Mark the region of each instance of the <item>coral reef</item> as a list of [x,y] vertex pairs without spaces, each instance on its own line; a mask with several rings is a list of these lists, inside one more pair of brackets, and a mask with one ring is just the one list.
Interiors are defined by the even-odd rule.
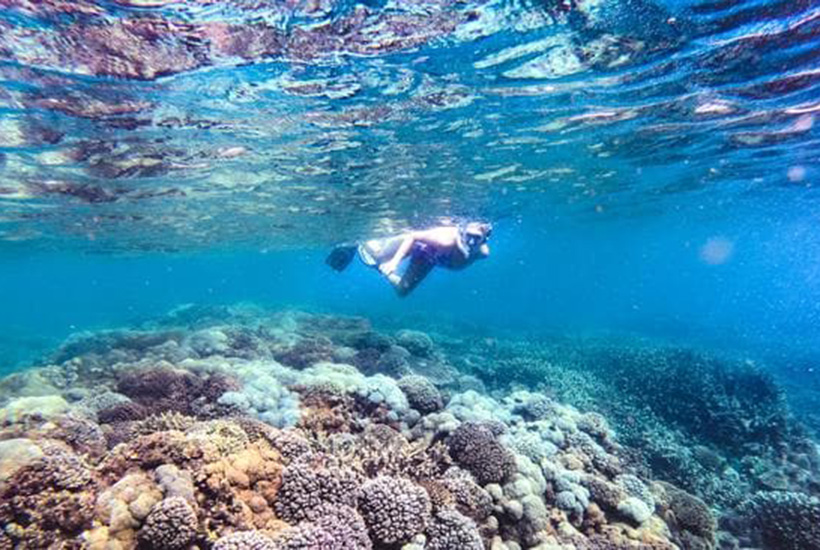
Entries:
[[741,510],[754,536],[768,549],[796,550],[801,549],[808,550],[820,548],[820,499],[799,493],[785,492],[760,492],[742,505]]
[[405,479],[384,476],[380,476],[363,484],[359,501],[359,508],[370,533],[375,542],[387,545],[395,544],[409,541],[413,536],[423,531],[429,519],[431,508],[430,498],[423,488]]
[[183,497],[169,497],[162,500],[153,506],[138,534],[138,539],[142,547],[160,550],[180,550],[187,547],[193,540],[196,535],[198,523],[197,516],[190,504]]
[[[137,330],[74,336],[46,365],[18,373],[0,383],[0,496],[1,548],[182,549],[250,550],[403,548],[409,550],[636,549],[819,548],[820,507],[816,497],[820,468],[816,444],[800,433],[783,412],[777,392],[753,370],[722,374],[718,364],[681,354],[644,353],[642,366],[661,364],[653,380],[667,384],[682,376],[678,362],[693,361],[707,381],[691,382],[686,393],[700,407],[716,407],[721,419],[679,418],[657,400],[676,399],[666,388],[613,398],[628,383],[604,376],[589,379],[576,364],[557,366],[556,352],[530,343],[516,359],[494,346],[493,369],[516,367],[502,384],[491,372],[459,364],[485,349],[473,342],[444,345],[419,331],[378,332],[362,319],[289,312],[180,309]],[[536,375],[557,385],[510,385]],[[721,422],[720,436],[705,434],[707,422]],[[763,403],[751,405],[747,392]],[[748,415],[749,425],[734,426]]]
[[472,422],[466,422],[457,428],[448,441],[449,451],[454,460],[472,473],[481,484],[494,483],[501,483],[510,477],[515,470],[515,458],[513,454],[499,443],[491,428],[483,424]]
[[401,378],[398,382],[399,387],[404,393],[411,407],[423,414],[439,411],[443,406],[443,401],[439,391],[426,377],[415,375],[409,375]]
[[303,463],[298,463],[285,468],[282,474],[281,484],[277,492],[275,509],[278,516],[288,522],[294,523],[308,518],[313,511],[324,505],[341,506],[355,506],[360,491],[358,478],[352,471],[338,468],[313,468]]

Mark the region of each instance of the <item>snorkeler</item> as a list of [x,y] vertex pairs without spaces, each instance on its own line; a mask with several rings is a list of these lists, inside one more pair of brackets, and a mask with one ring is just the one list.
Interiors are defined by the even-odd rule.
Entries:
[[[487,223],[471,222],[457,226],[441,226],[425,230],[413,231],[397,236],[371,240],[359,245],[341,245],[336,247],[325,260],[335,271],[342,271],[350,264],[357,252],[362,262],[379,270],[388,280],[400,296],[406,296],[437,266],[453,270],[460,270],[472,264],[475,260],[486,258],[490,252],[487,242],[493,227]],[[399,272],[402,262],[409,257],[409,262],[403,272]]]

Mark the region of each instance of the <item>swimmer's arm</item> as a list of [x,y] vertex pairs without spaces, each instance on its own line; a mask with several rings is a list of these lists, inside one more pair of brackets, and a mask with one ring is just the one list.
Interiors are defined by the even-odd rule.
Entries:
[[386,275],[393,273],[397,270],[400,264],[408,255],[417,241],[437,247],[442,248],[448,248],[457,246],[458,234],[458,230],[453,227],[440,227],[426,230],[411,232],[405,238],[392,258],[379,266],[379,270]]
[[420,241],[438,248],[448,248],[457,246],[458,238],[458,228],[449,227],[439,227],[417,232],[415,234],[415,238]]
[[417,238],[416,231],[407,235],[402,242],[394,255],[391,259],[378,266],[379,270],[385,275],[392,275],[397,269],[401,262],[410,252]]

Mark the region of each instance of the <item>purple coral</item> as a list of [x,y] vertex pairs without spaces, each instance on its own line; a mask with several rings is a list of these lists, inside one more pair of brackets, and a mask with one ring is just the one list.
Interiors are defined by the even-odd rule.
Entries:
[[326,504],[314,509],[308,515],[310,520],[301,522],[295,526],[284,530],[276,537],[275,542],[277,550],[371,550],[372,544],[368,536],[366,525],[358,512],[349,506],[330,504]]
[[491,483],[501,483],[507,480],[516,470],[515,456],[498,441],[493,430],[483,424],[475,422],[467,422],[458,427],[448,440],[450,454],[457,463],[474,475],[479,484],[484,485]]
[[372,540],[379,544],[391,545],[405,542],[424,530],[431,513],[431,502],[426,490],[406,479],[386,476],[380,476],[365,483],[362,487],[362,492],[359,502],[359,510],[369,530]]
[[272,444],[282,456],[286,463],[293,461],[309,453],[310,451],[310,445],[307,440],[296,432],[291,430],[284,430],[275,435],[271,441]]
[[440,410],[443,406],[443,401],[440,393],[436,387],[425,377],[416,375],[409,375],[401,378],[398,382],[399,387],[405,395],[411,407],[424,414]]
[[113,406],[100,410],[97,414],[98,421],[102,424],[109,424],[139,420],[143,419],[151,413],[149,409],[140,404],[128,401],[129,402],[119,403]]
[[318,525],[308,522],[303,522],[296,526],[288,528],[279,533],[275,540],[275,548],[278,550],[336,550],[337,548],[333,535]]
[[298,463],[286,467],[282,474],[282,482],[276,496],[274,507],[277,514],[280,518],[290,523],[295,523],[309,518],[312,511],[325,504],[355,506],[359,491],[359,479],[352,471],[339,468],[312,468],[306,464]]
[[309,513],[310,521],[332,536],[334,543],[333,550],[369,550],[373,547],[368,535],[367,527],[361,515],[351,506],[325,504]]
[[181,550],[190,545],[196,535],[198,523],[196,513],[183,497],[170,497],[162,500],[154,505],[138,535],[141,546],[145,548],[156,550]]
[[0,486],[0,525],[7,526],[15,525],[24,526],[26,529],[7,529],[6,534],[16,548],[37,548],[65,544],[75,540],[85,530],[91,527],[94,515],[96,483],[90,471],[77,455],[60,445],[43,442],[39,445],[43,452],[43,456],[20,468]]
[[470,519],[454,510],[444,509],[437,512],[431,519],[426,532],[427,540],[424,550],[449,550],[453,549],[464,550],[484,550],[484,545],[476,524]]
[[299,369],[304,369],[318,362],[331,360],[334,349],[332,342],[328,339],[324,337],[307,337],[298,341],[289,347],[274,354],[276,360],[284,365]]
[[153,368],[133,371],[125,374],[118,382],[117,390],[148,410],[148,414],[172,411],[194,416],[207,416],[212,415],[213,404],[217,402],[220,396],[227,391],[233,391],[239,388],[238,382],[222,374],[201,377],[187,371],[164,368]]
[[273,540],[257,530],[238,532],[224,536],[218,539],[214,545],[212,550],[280,550]]
[[476,483],[468,473],[454,466],[448,470],[439,482],[451,495],[457,510],[463,514],[477,521],[483,520],[492,513],[493,505],[492,498],[488,492]]

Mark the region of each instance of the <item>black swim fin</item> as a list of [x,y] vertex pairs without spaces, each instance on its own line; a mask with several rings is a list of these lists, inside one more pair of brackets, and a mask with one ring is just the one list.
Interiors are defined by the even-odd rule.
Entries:
[[325,261],[332,269],[341,272],[347,268],[354,258],[358,247],[355,245],[340,245],[335,247],[327,257]]

